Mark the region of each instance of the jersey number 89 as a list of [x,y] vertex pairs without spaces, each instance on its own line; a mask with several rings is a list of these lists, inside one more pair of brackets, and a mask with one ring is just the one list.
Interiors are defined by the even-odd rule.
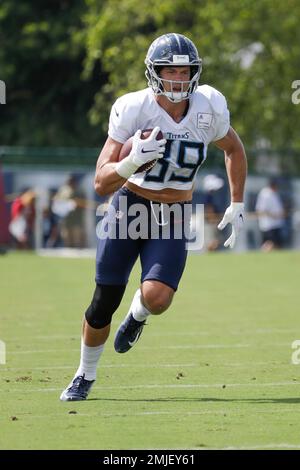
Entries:
[[192,181],[198,168],[203,162],[205,158],[204,153],[204,144],[201,142],[177,141],[171,140],[167,140],[165,153],[163,158],[159,160],[153,168],[145,175],[145,181],[152,182],[165,182],[172,181],[185,183]]

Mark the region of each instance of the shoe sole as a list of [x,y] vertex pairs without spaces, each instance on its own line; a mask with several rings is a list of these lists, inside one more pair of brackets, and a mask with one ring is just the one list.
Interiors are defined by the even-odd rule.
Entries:
[[60,397],[60,401],[66,402],[69,401],[83,401],[87,399],[85,398],[78,398],[66,397],[63,392]]

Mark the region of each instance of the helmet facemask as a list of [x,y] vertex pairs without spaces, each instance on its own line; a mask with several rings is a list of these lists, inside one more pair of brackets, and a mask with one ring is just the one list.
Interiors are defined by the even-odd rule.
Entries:
[[[147,69],[145,74],[148,80],[148,84],[152,89],[155,95],[163,95],[167,97],[167,99],[173,103],[177,103],[190,98],[190,97],[197,87],[200,76],[201,70],[201,65],[190,65],[191,76],[190,80],[186,81],[179,81],[162,79],[159,75],[159,70],[166,66],[170,67],[176,64],[166,64],[162,65],[154,64],[149,61],[146,61]],[[168,91],[165,89],[164,82],[168,83],[170,86]],[[179,84],[181,90],[176,90]]]

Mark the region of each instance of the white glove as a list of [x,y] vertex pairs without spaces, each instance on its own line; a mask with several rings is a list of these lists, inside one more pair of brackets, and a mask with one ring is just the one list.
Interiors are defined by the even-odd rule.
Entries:
[[165,150],[166,139],[156,140],[156,138],[160,131],[160,127],[155,127],[147,139],[141,139],[141,130],[136,131],[133,138],[132,149],[128,157],[131,158],[132,162],[138,167],[146,163],[156,159],[162,158]]
[[132,147],[130,154],[125,158],[116,164],[115,169],[118,174],[122,177],[127,179],[141,166],[150,161],[162,158],[164,154],[166,141],[165,139],[156,140],[157,135],[160,131],[160,127],[155,127],[147,139],[140,139],[142,131],[138,130],[133,136]]
[[223,230],[227,226],[228,222],[232,224],[232,232],[229,238],[225,242],[223,246],[233,248],[235,244],[238,235],[243,228],[244,220],[244,203],[238,202],[231,202],[231,204],[226,210],[222,220],[221,221],[218,226],[218,230]]

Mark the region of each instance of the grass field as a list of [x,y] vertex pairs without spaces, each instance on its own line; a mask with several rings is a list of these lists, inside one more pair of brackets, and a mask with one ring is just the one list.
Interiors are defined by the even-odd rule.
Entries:
[[282,252],[271,254],[251,253],[238,255],[225,253],[199,256],[191,255],[179,290],[170,310],[160,317],[150,319],[138,344],[127,354],[119,355],[113,351],[113,336],[119,323],[126,313],[139,279],[138,265],[131,278],[123,302],[114,317],[112,332],[98,370],[98,379],[88,401],[79,403],[63,403],[59,401],[60,392],[67,384],[78,366],[81,319],[93,291],[94,260],[44,258],[29,254],[9,254],[0,258],[0,337],[7,345],[7,363],[0,366],[0,449],[125,449],[300,448],[300,366],[291,363],[293,341],[300,338],[300,252]]

